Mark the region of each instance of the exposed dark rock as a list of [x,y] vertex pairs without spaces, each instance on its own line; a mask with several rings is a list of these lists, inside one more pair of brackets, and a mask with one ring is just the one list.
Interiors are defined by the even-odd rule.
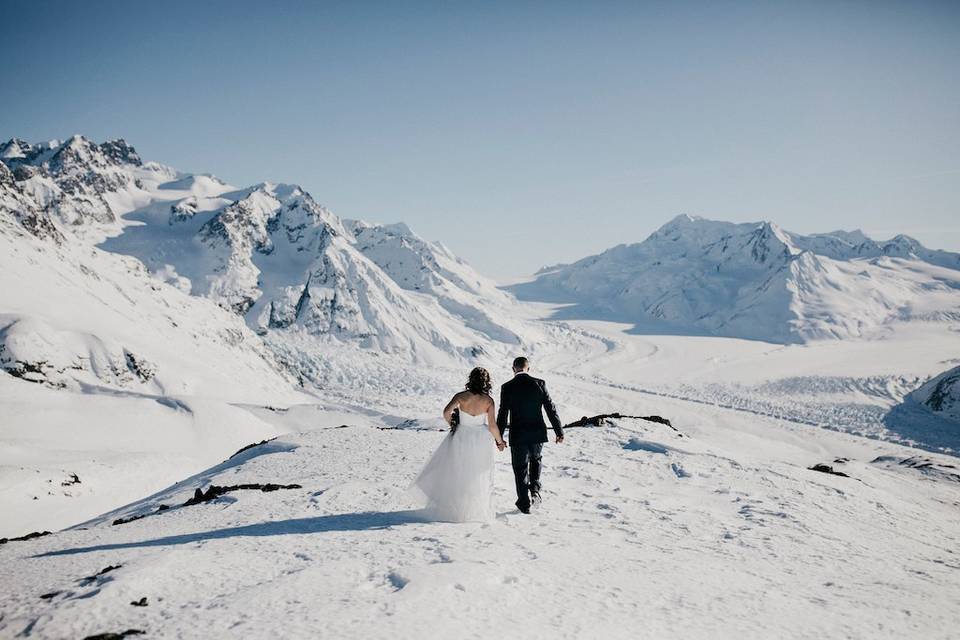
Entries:
[[141,159],[133,147],[121,138],[102,143],[98,146],[107,159],[112,161],[117,164],[130,164],[140,166],[142,163]]
[[15,177],[15,173],[10,171],[10,169],[2,162],[0,162],[0,187],[6,187],[11,188],[15,187],[16,178]]
[[960,473],[957,473],[957,466],[940,462],[925,456],[912,456],[905,458],[901,458],[894,456],[880,456],[871,461],[871,464],[887,465],[892,468],[901,467],[913,469],[929,477],[954,482],[960,482]]
[[938,382],[924,403],[933,411],[943,411],[952,396],[952,387],[960,383],[960,370],[945,376]]
[[148,602],[146,597],[141,597],[140,599],[135,601],[130,601],[131,606],[144,607],[148,606]]
[[604,425],[607,419],[640,419],[668,426],[682,436],[682,435],[672,424],[669,420],[658,415],[642,416],[626,415],[615,412],[616,413],[602,414],[588,417],[584,416],[579,419],[564,426],[564,428],[594,426],[600,426]]
[[299,489],[303,487],[298,484],[281,485],[270,483],[264,484],[257,483],[253,484],[246,484],[226,486],[211,485],[205,492],[197,488],[193,497],[185,502],[182,506],[190,506],[213,500],[220,496],[233,491],[242,490],[259,490],[263,492],[270,492],[282,489]]
[[[446,428],[425,427],[421,426],[421,421],[417,419],[407,419],[396,425],[391,427],[375,427],[380,430],[396,430],[394,429],[413,431],[447,431]],[[353,425],[341,425],[333,428],[348,428]]]
[[148,516],[149,515],[154,515],[169,509],[170,505],[160,504],[154,513],[149,513],[137,515],[126,518],[122,518],[115,519],[112,523],[113,526],[124,524],[138,520]]
[[61,481],[61,486],[68,486],[81,483],[80,479],[76,473],[70,473],[68,479],[62,482]]
[[131,352],[124,349],[125,362],[128,370],[133,374],[142,382],[147,382],[155,376],[156,372],[156,365],[142,358]]
[[146,633],[145,631],[131,628],[118,633],[110,632],[92,635],[86,637],[82,640],[120,640],[126,637],[136,635],[141,635]]
[[83,578],[79,581],[82,585],[87,585],[98,580],[98,579],[104,575],[122,567],[122,565],[109,565],[94,575]]
[[255,304],[256,300],[248,297],[243,297],[239,300],[225,307],[236,314],[241,316],[245,315],[250,308]]
[[42,174],[44,172],[41,168],[28,165],[17,165],[13,171],[13,174],[15,181],[20,182],[27,180],[38,174]]
[[59,388],[65,387],[64,383],[57,381],[51,381],[48,377],[48,372],[51,373],[55,370],[47,361],[29,362],[17,360],[12,361],[8,360],[4,360],[0,363],[5,371],[12,376],[31,382],[50,385]]
[[285,413],[290,409],[283,407],[277,407],[269,405],[264,405],[263,408],[270,411],[277,413]]
[[43,594],[39,597],[44,600],[51,600],[51,599],[64,592],[60,591],[54,591],[49,593]]
[[112,526],[120,525],[135,521],[141,519],[145,517],[150,514],[141,514],[125,518],[117,518],[112,522]]
[[26,230],[37,238],[50,240],[58,244],[62,243],[66,239],[46,213],[26,210],[17,212],[17,218],[20,223]]
[[19,541],[24,541],[52,534],[50,531],[43,531],[41,532],[32,532],[23,536],[11,538],[0,538],[0,544],[4,544],[8,542]]
[[229,456],[228,460],[233,458],[242,453],[250,449],[267,443],[277,438],[268,438],[270,439],[265,439],[257,443],[252,443],[245,446],[240,449],[230,456]]
[[170,214],[168,224],[172,225],[177,222],[180,222],[191,219],[197,212],[198,203],[195,197],[190,197],[170,206]]
[[[224,494],[241,490],[258,490],[264,492],[270,492],[282,489],[299,489],[303,487],[298,484],[292,484],[284,485],[272,483],[251,483],[247,484],[224,486],[212,485],[205,491],[199,488],[195,490],[194,496],[179,506],[190,506],[213,500]],[[119,518],[113,521],[111,525],[120,525],[135,521],[170,509],[170,505],[160,505],[155,512],[136,515],[126,518]],[[265,443],[261,442],[250,446],[258,446]]]
[[845,477],[851,477],[847,474],[839,471],[835,471],[833,467],[822,463],[819,463],[807,468],[810,470],[816,471],[829,474]]

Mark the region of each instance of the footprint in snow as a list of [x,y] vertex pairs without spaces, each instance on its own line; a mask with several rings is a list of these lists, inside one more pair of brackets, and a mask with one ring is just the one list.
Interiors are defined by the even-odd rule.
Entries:
[[402,590],[409,582],[409,580],[394,571],[392,571],[387,574],[386,579],[387,584],[392,587],[394,592]]

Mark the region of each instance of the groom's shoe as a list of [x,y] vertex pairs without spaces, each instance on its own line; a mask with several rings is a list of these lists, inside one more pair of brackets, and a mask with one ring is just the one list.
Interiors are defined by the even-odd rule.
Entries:
[[522,514],[530,514],[530,504],[527,502],[521,502],[519,499],[515,504]]
[[539,491],[535,491],[531,490],[530,495],[532,507],[538,507],[542,504],[542,499]]

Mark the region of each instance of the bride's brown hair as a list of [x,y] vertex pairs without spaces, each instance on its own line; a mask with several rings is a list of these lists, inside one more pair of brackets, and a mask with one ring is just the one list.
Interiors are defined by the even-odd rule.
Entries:
[[492,389],[491,377],[488,371],[481,367],[476,367],[470,372],[467,384],[465,385],[465,389],[475,394],[482,395],[489,394]]

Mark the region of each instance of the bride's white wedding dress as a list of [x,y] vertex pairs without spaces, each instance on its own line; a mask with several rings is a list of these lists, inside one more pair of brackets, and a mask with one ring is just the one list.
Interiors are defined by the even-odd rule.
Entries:
[[492,497],[494,484],[494,458],[495,444],[487,427],[486,414],[474,416],[460,410],[460,423],[455,432],[448,434],[428,461],[414,484],[427,498],[427,510],[432,518],[450,522],[487,521],[494,519],[494,513]]

